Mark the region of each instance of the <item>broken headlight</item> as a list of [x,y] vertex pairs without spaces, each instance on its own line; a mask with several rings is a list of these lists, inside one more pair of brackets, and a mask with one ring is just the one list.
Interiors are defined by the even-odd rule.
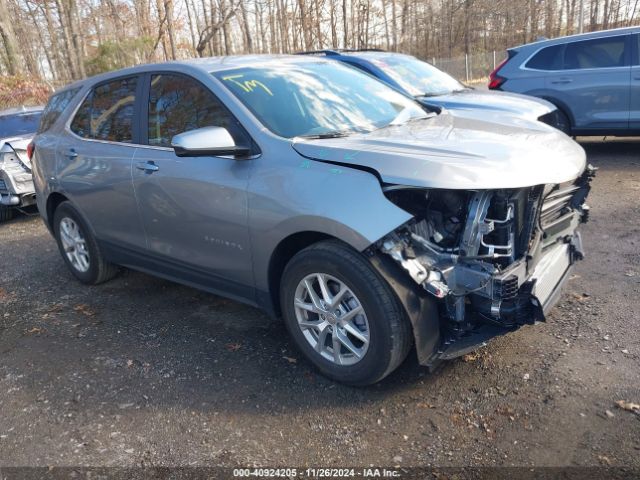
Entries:
[[462,235],[468,210],[470,192],[451,190],[399,189],[390,189],[385,192],[387,196],[393,203],[414,216],[416,222],[409,227],[413,233],[431,244],[435,248],[443,251],[454,252],[458,249]]

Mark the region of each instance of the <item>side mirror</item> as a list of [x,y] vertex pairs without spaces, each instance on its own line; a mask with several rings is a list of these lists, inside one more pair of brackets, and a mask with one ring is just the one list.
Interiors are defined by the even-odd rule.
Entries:
[[177,156],[182,157],[209,156],[240,156],[250,154],[250,148],[242,146],[237,146],[231,135],[226,128],[211,126],[185,132],[177,135],[172,138],[171,144]]

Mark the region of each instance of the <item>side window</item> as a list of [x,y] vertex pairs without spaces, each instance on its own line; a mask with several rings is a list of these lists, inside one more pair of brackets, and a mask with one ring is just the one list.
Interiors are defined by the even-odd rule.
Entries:
[[176,135],[188,131],[208,126],[217,126],[227,128],[237,143],[241,143],[239,137],[238,127],[235,120],[214,94],[194,79],[183,75],[164,74],[152,76],[149,95],[148,138],[149,145],[166,147],[170,146],[171,139]]
[[52,96],[49,100],[42,114],[38,131],[38,133],[43,133],[50,129],[66,108],[78,92],[79,88],[68,90]]
[[542,49],[537,53],[526,63],[525,67],[528,68],[542,70],[560,70],[562,67],[562,57],[563,45],[556,45],[548,47]]
[[95,87],[85,100],[78,110],[71,125],[71,130],[78,135],[85,138],[127,143],[133,142],[134,109],[137,81],[137,77],[120,79]]
[[626,54],[625,50],[626,36],[617,36],[615,37],[581,41],[567,44],[565,52],[564,69],[580,69],[597,68],[620,67],[625,66],[626,62]]
[[91,138],[90,120],[91,112],[91,108],[93,96],[93,92],[90,92],[78,109],[71,123],[70,128],[77,135],[84,138]]

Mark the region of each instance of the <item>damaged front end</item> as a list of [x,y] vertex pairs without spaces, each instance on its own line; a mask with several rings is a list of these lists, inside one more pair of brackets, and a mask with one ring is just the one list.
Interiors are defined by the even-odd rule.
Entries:
[[372,262],[394,289],[404,305],[413,325],[420,364],[432,366],[441,360],[455,358],[483,345],[491,338],[514,330],[523,325],[545,320],[546,314],[555,303],[575,261],[582,259],[583,255],[578,225],[587,221],[589,210],[585,202],[595,170],[590,165],[578,179],[563,184],[545,185],[514,189],[480,190],[443,190],[416,188],[392,185],[384,188],[385,194],[391,201],[413,215],[412,220],[381,239],[370,250]]

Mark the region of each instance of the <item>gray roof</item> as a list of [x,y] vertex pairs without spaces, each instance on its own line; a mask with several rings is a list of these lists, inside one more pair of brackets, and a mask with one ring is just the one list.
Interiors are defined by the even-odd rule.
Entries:
[[636,33],[640,33],[640,26],[633,27],[627,27],[597,31],[554,38],[552,39],[541,40],[527,44],[523,44],[512,48],[517,49],[522,47],[534,45],[538,47],[542,46],[560,44],[567,42],[565,41],[586,40],[596,38],[620,35]]
[[272,65],[275,63],[305,63],[317,61],[317,59],[295,55],[288,55],[280,54],[276,55],[270,54],[257,54],[255,55],[243,55],[216,57],[197,58],[175,62],[168,62],[169,64],[182,63],[200,68],[208,72],[219,71],[241,67],[265,65]]
[[182,66],[199,69],[208,73],[233,69],[243,67],[251,67],[289,63],[311,63],[326,60],[315,57],[311,57],[296,55],[255,54],[257,55],[243,55],[196,58],[166,62],[144,64],[123,69],[108,72],[85,79],[77,81],[62,88],[58,92],[72,88],[81,86],[87,83],[94,84],[101,81],[120,76],[130,74],[135,74],[166,69],[176,69],[176,67]]

